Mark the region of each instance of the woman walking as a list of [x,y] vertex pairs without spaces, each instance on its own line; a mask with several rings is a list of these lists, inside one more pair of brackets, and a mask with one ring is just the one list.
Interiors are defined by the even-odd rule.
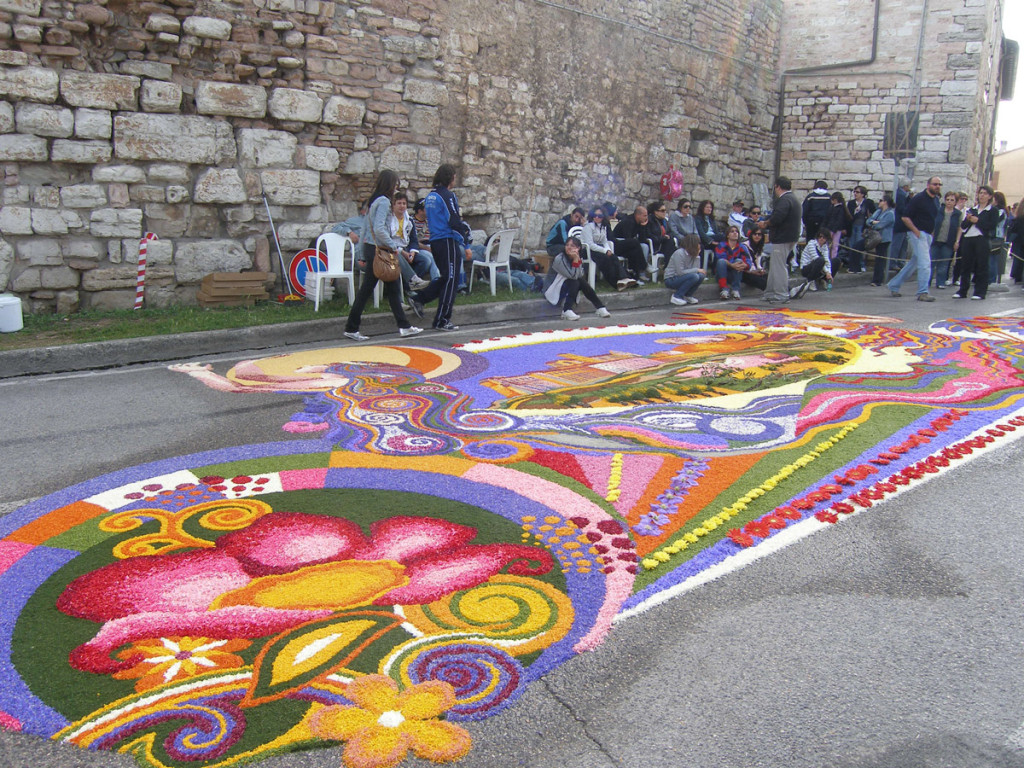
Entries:
[[[451,322],[457,286],[459,265],[463,258],[471,258],[469,251],[470,229],[462,219],[458,201],[452,190],[455,184],[456,170],[452,164],[442,164],[435,173],[432,183],[434,187],[425,200],[425,208],[430,237],[430,249],[440,274],[430,285],[413,297],[413,306],[423,312],[419,306],[438,298],[438,305],[433,324],[434,330],[455,331],[459,328]],[[467,262],[467,268],[472,268],[471,262]]]
[[[370,338],[360,332],[361,316],[366,303],[379,281],[373,270],[376,249],[379,245],[396,253],[402,248],[401,243],[392,238],[388,225],[388,217],[391,212],[393,197],[399,186],[399,177],[396,172],[384,169],[379,175],[369,199],[369,209],[365,218],[360,241],[362,245],[362,257],[365,264],[365,271],[347,320],[344,336],[355,341],[364,341]],[[401,279],[383,283],[384,290],[401,336],[410,336],[420,333],[422,329],[411,325],[406,317],[402,304]]]

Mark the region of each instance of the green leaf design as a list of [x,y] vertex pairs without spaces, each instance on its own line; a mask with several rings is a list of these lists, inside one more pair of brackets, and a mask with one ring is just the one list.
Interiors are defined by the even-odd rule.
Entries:
[[253,707],[263,703],[279,699],[347,665],[377,640],[403,622],[403,618],[391,612],[375,610],[353,610],[310,622],[281,633],[266,644],[256,659],[253,678],[249,688],[240,703],[241,707]]

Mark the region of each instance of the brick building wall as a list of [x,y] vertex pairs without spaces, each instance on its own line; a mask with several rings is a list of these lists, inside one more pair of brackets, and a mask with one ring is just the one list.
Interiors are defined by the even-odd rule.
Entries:
[[872,63],[848,64],[833,70],[785,74],[780,161],[781,171],[793,177],[796,190],[806,192],[817,178],[827,180],[830,188],[850,196],[853,186],[864,183],[874,199],[893,188],[897,166],[883,154],[885,122],[890,113],[918,111],[920,118],[914,167],[900,166],[901,176],[913,171],[913,189],[920,190],[929,176],[942,175],[946,190],[972,190],[988,180],[995,115],[998,98],[1001,36],[1001,0],[913,0],[901,4],[875,0],[836,0],[825,7],[819,0],[785,0],[780,67],[785,72],[871,59],[876,3],[880,3],[877,50]]
[[748,195],[752,184],[768,181],[773,157],[781,0],[753,0],[741,11],[723,2],[641,0],[624,9],[609,0],[516,0],[485,5],[467,0],[384,0],[336,2],[317,0],[0,0],[0,285],[20,294],[31,312],[131,306],[139,237],[150,230],[161,238],[149,246],[147,300],[151,306],[193,302],[198,282],[207,272],[271,267],[267,198],[287,257],[335,221],[351,216],[381,167],[399,171],[413,195],[423,195],[439,162],[454,161],[461,169],[459,191],[468,219],[476,227],[521,226],[528,246],[538,245],[550,223],[573,205],[612,200],[626,208],[657,196],[657,180],[670,163],[683,168],[688,195],[721,201]]

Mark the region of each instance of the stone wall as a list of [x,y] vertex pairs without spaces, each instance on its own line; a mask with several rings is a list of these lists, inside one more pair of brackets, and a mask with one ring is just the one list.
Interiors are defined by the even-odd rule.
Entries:
[[147,304],[193,303],[200,279],[210,271],[276,267],[264,202],[265,194],[287,258],[327,226],[352,214],[382,167],[400,172],[414,195],[423,195],[439,162],[456,162],[461,172],[459,191],[467,217],[475,227],[522,226],[527,248],[539,245],[550,222],[573,205],[611,200],[625,207],[656,197],[657,180],[671,162],[684,169],[688,194],[720,201],[749,196],[752,183],[765,181],[772,162],[772,88],[779,24],[778,0],[758,0],[744,16],[725,3],[643,0],[626,9],[605,0],[589,0],[566,7],[542,0],[488,4],[459,0],[324,2],[320,0],[166,0],[0,0],[0,285],[22,296],[31,312],[132,306],[139,237],[152,230],[161,238],[148,247]]
[[567,7],[544,0],[516,0],[487,8],[469,0],[385,0],[338,2],[315,0],[0,0],[0,285],[20,294],[31,312],[132,306],[138,245],[146,230],[160,237],[148,247],[147,305],[194,302],[199,279],[209,272],[275,268],[265,196],[287,258],[332,223],[353,214],[381,168],[397,169],[415,196],[424,194],[437,165],[450,160],[461,168],[459,192],[467,218],[476,228],[523,227],[526,246],[538,246],[549,224],[573,205],[612,200],[627,208],[657,196],[657,180],[671,162],[684,170],[688,194],[720,201],[745,196],[771,173],[780,0],[756,0],[744,15],[722,2],[642,0],[624,10],[609,0],[584,0]]
[[[1001,33],[1001,3],[997,0],[920,0],[902,4],[882,3],[877,56],[872,64],[848,66],[840,70],[787,75],[781,139],[781,171],[793,177],[795,189],[805,193],[819,177],[849,197],[853,186],[864,183],[874,199],[893,188],[897,165],[883,154],[884,127],[887,114],[919,109],[920,121],[914,168],[901,164],[900,175],[913,171],[913,189],[920,190],[929,176],[942,175],[946,190],[971,190],[987,180],[997,100]],[[870,59],[875,1],[839,0],[828,12],[842,22],[835,26],[821,25],[821,4],[815,0],[785,0],[782,69],[790,70]]]

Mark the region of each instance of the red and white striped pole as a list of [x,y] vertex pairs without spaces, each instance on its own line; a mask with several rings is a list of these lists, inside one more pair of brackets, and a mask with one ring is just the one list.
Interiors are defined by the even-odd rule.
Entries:
[[143,304],[146,267],[147,259],[147,247],[149,241],[158,239],[157,235],[151,232],[146,232],[140,240],[138,261],[137,284],[136,296],[134,306],[135,310],[141,309]]

